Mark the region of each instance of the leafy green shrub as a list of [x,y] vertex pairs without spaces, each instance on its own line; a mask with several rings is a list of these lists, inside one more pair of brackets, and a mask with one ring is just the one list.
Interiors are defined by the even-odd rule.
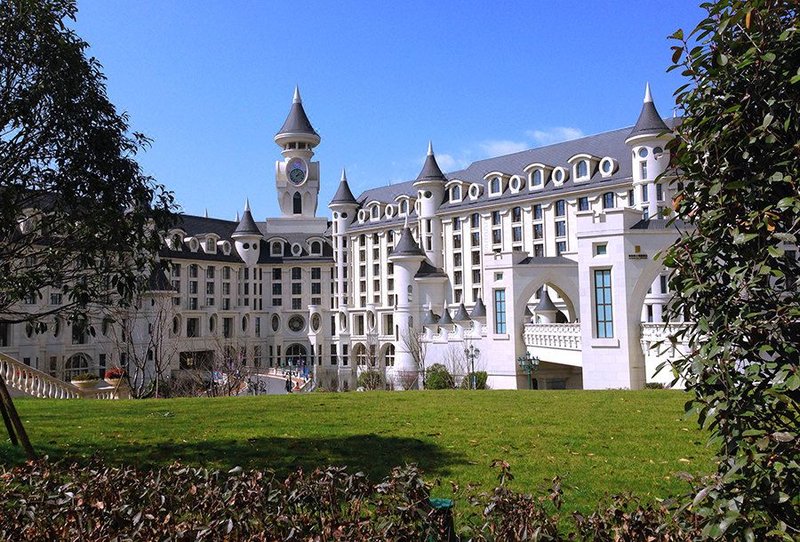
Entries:
[[472,389],[473,375],[475,379],[475,389],[482,390],[488,389],[487,385],[488,375],[487,371],[477,371],[473,373],[468,373],[463,379],[460,386],[463,389]]
[[455,387],[455,383],[453,377],[444,365],[436,363],[430,366],[426,371],[425,388],[434,390],[439,389],[451,389]]
[[645,388],[648,389],[665,389],[665,387],[663,383],[653,382],[649,382],[645,384]]
[[357,385],[369,391],[383,389],[385,384],[383,376],[375,370],[370,369],[363,372],[358,376]]

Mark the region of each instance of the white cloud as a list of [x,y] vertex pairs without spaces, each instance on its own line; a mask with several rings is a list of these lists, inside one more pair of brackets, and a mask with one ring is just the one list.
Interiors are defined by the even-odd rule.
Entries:
[[532,130],[526,131],[526,136],[530,138],[536,145],[541,146],[576,139],[584,136],[584,133],[579,128],[569,127],[555,127],[544,130]]
[[482,152],[488,157],[492,157],[510,154],[522,151],[527,149],[530,147],[529,143],[523,141],[499,140],[488,140],[478,144]]
[[453,171],[465,168],[469,165],[470,161],[463,158],[457,158],[450,154],[436,154],[436,160],[440,167],[444,171]]

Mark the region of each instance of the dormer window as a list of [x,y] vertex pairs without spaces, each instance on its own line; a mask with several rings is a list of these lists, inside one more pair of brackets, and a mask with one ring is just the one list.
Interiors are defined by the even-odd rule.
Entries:
[[461,185],[455,185],[451,188],[450,199],[454,202],[461,201],[462,197]]
[[515,176],[510,179],[509,183],[509,187],[512,193],[518,193],[520,190],[522,186],[522,182],[520,178],[517,176]]
[[588,177],[589,173],[588,166],[588,161],[582,160],[577,163],[576,168],[576,178],[583,178]]
[[599,168],[601,177],[604,178],[609,178],[617,169],[617,161],[610,157],[604,157],[600,162]]
[[477,184],[472,184],[469,189],[468,194],[471,200],[476,200],[479,198],[480,194],[480,186],[476,183]]
[[310,253],[313,255],[321,255],[322,253],[322,243],[319,241],[312,241],[310,245]]
[[214,238],[208,238],[205,242],[205,252],[211,254],[217,253],[216,252],[216,243]]
[[499,195],[502,190],[502,186],[500,177],[493,177],[490,182],[490,195]]
[[282,256],[283,252],[283,243],[279,241],[272,241],[270,250],[271,256]]
[[407,215],[408,213],[408,201],[407,199],[403,199],[400,203],[400,215]]
[[533,187],[541,187],[543,184],[543,177],[542,170],[537,169],[532,173],[531,183]]
[[376,205],[372,207],[371,212],[371,220],[375,220],[379,219],[380,215],[380,209],[378,205]]

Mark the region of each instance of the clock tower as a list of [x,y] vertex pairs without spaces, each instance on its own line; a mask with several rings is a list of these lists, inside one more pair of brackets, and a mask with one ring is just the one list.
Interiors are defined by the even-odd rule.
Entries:
[[299,91],[296,86],[290,111],[283,125],[274,138],[275,143],[281,147],[284,159],[276,162],[275,179],[279,204],[284,217],[310,218],[316,215],[320,185],[320,177],[319,162],[312,162],[313,150],[321,141],[320,137],[314,129],[305,113]]

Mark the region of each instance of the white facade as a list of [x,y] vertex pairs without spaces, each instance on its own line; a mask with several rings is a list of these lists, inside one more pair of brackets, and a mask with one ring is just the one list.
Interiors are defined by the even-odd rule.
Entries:
[[[331,220],[317,216],[322,169],[313,159],[315,147],[321,142],[306,116],[297,91],[287,120],[274,139],[283,157],[276,162],[275,187],[282,216],[256,222],[248,202],[240,221],[188,216],[168,234],[162,258],[172,260],[171,291],[157,287],[145,300],[166,310],[147,315],[147,303],[131,316],[138,326],[134,342],[147,346],[154,324],[163,328],[158,349],[170,357],[171,370],[204,368],[217,356],[259,369],[293,364],[308,367],[320,387],[354,388],[361,371],[379,371],[394,388],[420,386],[421,364],[443,363],[460,379],[471,369],[486,371],[492,388],[641,388],[649,381],[670,382],[671,374],[654,375],[656,366],[665,359],[653,346],[664,335],[663,308],[669,300],[664,269],[654,256],[677,236],[664,225],[672,203],[667,180],[655,179],[667,169],[669,129],[657,114],[648,91],[636,126],[475,163],[460,172],[441,173],[431,146],[418,179],[352,196],[344,171],[330,207]],[[99,323],[96,337],[74,336],[64,323],[57,333],[29,337],[21,324],[0,327],[0,351],[63,379],[81,369],[99,370],[127,362],[119,340],[119,328]],[[542,361],[531,377],[520,369],[517,359],[528,352]],[[478,347],[482,355],[471,361],[465,357],[466,346]],[[41,303],[59,301],[44,291]]]

